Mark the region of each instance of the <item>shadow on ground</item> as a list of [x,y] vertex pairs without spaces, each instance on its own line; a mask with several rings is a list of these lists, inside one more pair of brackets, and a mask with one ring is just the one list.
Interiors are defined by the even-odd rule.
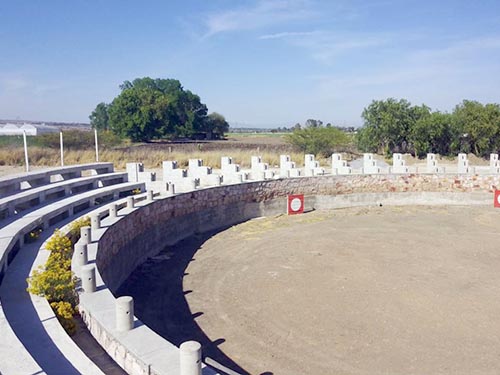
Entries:
[[186,274],[185,271],[197,251],[203,243],[221,230],[217,231],[194,235],[176,244],[165,249],[158,255],[149,259],[136,269],[117,291],[117,296],[129,295],[134,298],[135,315],[158,334],[177,346],[186,341],[193,340],[200,342],[202,346],[202,354],[204,358],[209,357],[224,366],[241,374],[250,374],[223,353],[217,346],[225,341],[223,337],[212,341],[206,336],[194,319],[202,315],[202,311],[191,311],[186,300],[185,295],[193,291],[183,291],[183,278]]

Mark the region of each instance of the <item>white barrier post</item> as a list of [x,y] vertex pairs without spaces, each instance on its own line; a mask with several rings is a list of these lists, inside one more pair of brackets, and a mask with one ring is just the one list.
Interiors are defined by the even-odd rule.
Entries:
[[116,299],[116,329],[119,331],[128,331],[133,329],[134,322],[133,324],[134,311],[134,302],[133,297],[129,296],[123,296]]
[[201,344],[195,341],[188,341],[180,344],[180,375],[202,375],[201,366]]
[[27,131],[23,130],[23,138],[24,148],[25,160],[26,172],[29,172],[29,167],[28,152],[27,145],[26,132]]
[[64,161],[63,144],[63,133],[64,132],[60,131],[60,148],[61,162],[61,166],[64,166]]
[[88,244],[91,243],[91,227],[89,226],[84,226],[80,228],[80,242],[84,244]]
[[95,146],[96,158],[96,162],[99,162],[99,157],[98,144],[98,140],[97,129],[94,129],[95,135]]
[[117,214],[118,208],[116,204],[112,204],[109,208],[109,217],[114,218],[115,218],[119,215]]
[[76,265],[81,267],[86,265],[88,262],[88,255],[87,244],[81,241],[77,241],[79,242],[75,243],[74,248],[75,257],[74,257]]
[[96,288],[95,265],[91,264],[92,265],[86,265],[81,267],[81,273],[82,287],[85,293],[94,293],[96,290]]
[[128,198],[127,196],[127,208],[130,209],[134,208],[135,206],[135,200],[133,196],[129,196]]

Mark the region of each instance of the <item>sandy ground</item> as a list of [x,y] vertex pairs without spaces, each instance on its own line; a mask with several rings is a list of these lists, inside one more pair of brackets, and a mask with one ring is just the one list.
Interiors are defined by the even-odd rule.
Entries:
[[256,219],[222,232],[204,242],[186,269],[183,284],[186,299],[197,323],[210,339],[219,341],[218,348],[251,374],[497,374],[500,370],[500,262],[498,221],[500,212],[488,207],[407,207],[381,207],[309,213],[301,216]]

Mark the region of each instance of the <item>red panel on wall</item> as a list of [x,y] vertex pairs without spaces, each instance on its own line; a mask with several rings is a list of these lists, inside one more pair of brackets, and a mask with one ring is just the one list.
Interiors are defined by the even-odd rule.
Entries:
[[288,198],[287,211],[288,215],[300,214],[304,212],[304,196],[303,194],[299,194],[297,195],[289,195]]

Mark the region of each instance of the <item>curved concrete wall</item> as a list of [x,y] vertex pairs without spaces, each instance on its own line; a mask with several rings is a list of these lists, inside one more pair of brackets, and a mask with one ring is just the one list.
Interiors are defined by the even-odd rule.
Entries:
[[272,180],[246,183],[199,190],[155,201],[131,213],[107,229],[99,241],[96,263],[105,284],[114,292],[136,267],[149,257],[156,254],[166,246],[171,245],[195,233],[226,227],[256,217],[286,212],[286,195],[291,194],[306,194],[306,206],[317,209],[324,209],[381,203],[388,204],[491,204],[492,193],[500,183],[500,176],[438,175],[366,175],[364,176],[327,176]]

